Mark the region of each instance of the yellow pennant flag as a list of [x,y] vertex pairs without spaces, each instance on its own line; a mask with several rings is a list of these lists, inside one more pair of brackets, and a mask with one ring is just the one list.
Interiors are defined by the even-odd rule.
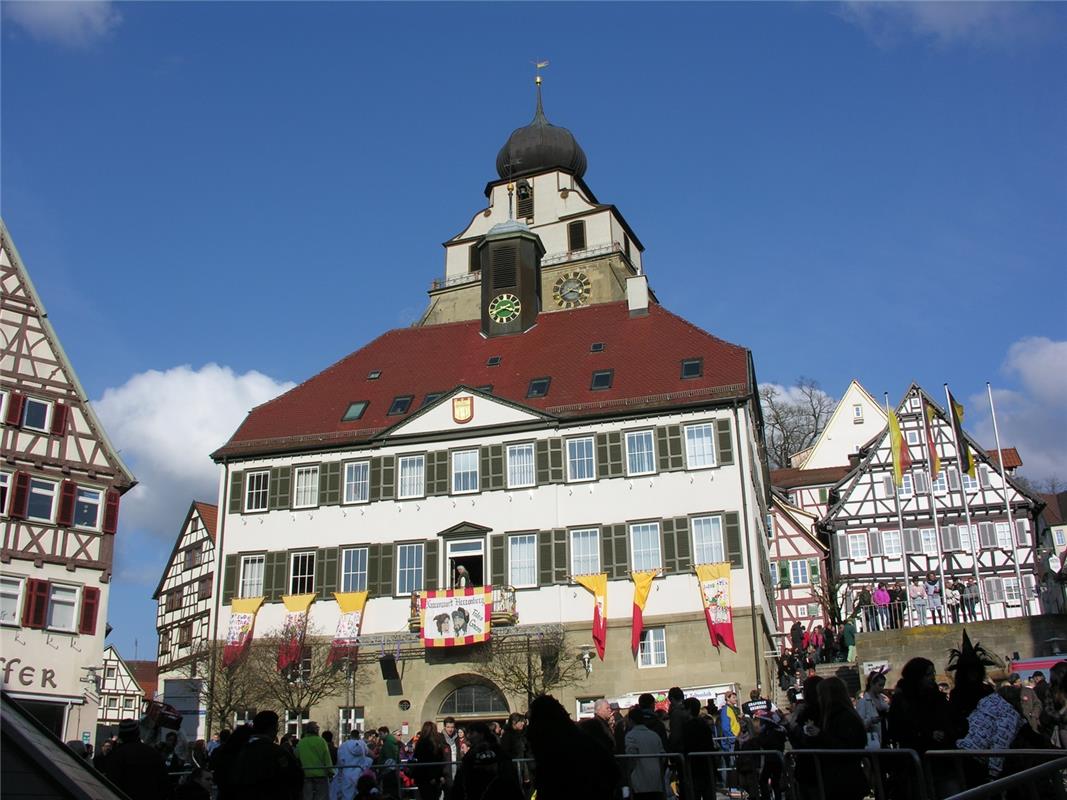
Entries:
[[933,480],[936,480],[941,470],[940,457],[934,438],[933,432],[936,416],[936,412],[933,406],[929,403],[925,403],[926,419],[926,429],[927,449],[929,453],[930,461],[930,473]]
[[368,596],[368,591],[357,591],[355,592],[335,592],[334,596],[338,604],[340,612],[344,614],[356,612],[362,612]]
[[305,613],[317,597],[317,593],[305,593],[307,594],[289,595],[282,596],[282,601],[288,613]]
[[912,462],[909,449],[903,437],[898,418],[894,410],[888,410],[888,423],[892,456],[892,461],[895,485],[899,488],[903,485],[903,473],[911,468]]
[[594,575],[575,576],[574,580],[592,593],[594,597],[594,615],[592,627],[592,635],[599,658],[603,661],[606,644],[606,623],[607,581],[606,572]]
[[231,602],[231,613],[238,614],[256,614],[264,601],[263,596],[252,598],[234,598]]
[[639,649],[641,636],[643,631],[643,613],[654,579],[660,570],[648,570],[631,572],[631,577],[634,584],[634,591],[631,644],[633,653],[636,655]]

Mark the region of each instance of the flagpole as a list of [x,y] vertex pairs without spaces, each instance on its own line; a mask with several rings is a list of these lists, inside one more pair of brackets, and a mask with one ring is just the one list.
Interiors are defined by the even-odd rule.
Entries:
[[956,426],[953,422],[955,416],[948,384],[944,383],[946,398],[946,408],[949,415],[949,425],[952,430],[956,453],[956,461],[960,490],[963,502],[965,517],[971,543],[973,571],[977,586],[984,619],[989,621],[990,617],[989,608],[984,587],[979,572],[978,543],[978,532],[972,524],[966,487],[964,483],[963,460],[960,441],[956,433]]
[[920,447],[925,456],[926,462],[925,473],[926,477],[931,516],[933,520],[939,567],[939,575],[941,587],[941,617],[944,622],[947,610],[944,600],[946,592],[946,585],[944,569],[944,556],[940,529],[933,486],[933,477],[931,468],[935,455],[927,450],[934,445],[930,440],[929,432],[927,428],[926,403],[925,395],[920,389],[920,415],[923,427],[923,434],[921,438]]
[[990,382],[987,381],[987,392],[989,400],[998,459],[1008,519],[1010,539],[1012,543],[1012,551],[1015,575],[1018,583],[1022,612],[1024,617],[1029,616],[1029,598],[1025,597],[1019,560],[1017,531],[1015,527],[1009,493],[1009,485],[1006,478],[1006,474],[1001,447],[998,428]]
[[[899,495],[895,481],[892,484],[898,525],[899,539],[905,584],[904,589],[908,627],[912,627],[910,580],[907,549],[905,543],[905,539]],[[888,392],[884,392],[884,400],[887,413],[887,432],[888,430],[888,418],[890,411]],[[890,447],[892,461],[892,445]],[[885,554],[883,545],[883,559]]]

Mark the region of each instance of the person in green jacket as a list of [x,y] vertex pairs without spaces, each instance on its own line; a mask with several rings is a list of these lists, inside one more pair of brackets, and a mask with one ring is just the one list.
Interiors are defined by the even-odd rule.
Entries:
[[381,746],[375,763],[383,768],[378,773],[383,792],[383,794],[399,797],[400,793],[399,775],[396,768],[400,759],[400,746],[399,742],[386,726],[381,726],[378,730]]
[[329,781],[333,774],[332,761],[327,743],[319,734],[319,725],[313,721],[304,726],[303,735],[296,747],[296,753],[304,772],[303,793],[303,800],[329,800]]
[[855,660],[856,630],[850,618],[845,621],[842,631],[842,643],[847,649],[846,661],[852,664]]

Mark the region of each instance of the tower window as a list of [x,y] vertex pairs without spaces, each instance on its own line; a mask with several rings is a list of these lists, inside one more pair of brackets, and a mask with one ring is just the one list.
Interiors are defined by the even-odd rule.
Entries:
[[628,260],[631,256],[631,245],[628,236],[624,236],[623,239],[624,249],[624,253]]
[[364,413],[368,405],[368,401],[357,401],[351,403],[342,418],[343,422],[359,420]]
[[567,227],[568,237],[568,250],[573,252],[586,249],[586,228],[584,219],[569,223]]
[[529,386],[527,398],[532,398],[543,397],[547,395],[549,389],[551,378],[547,377],[531,379]]
[[613,370],[603,370],[599,371],[593,371],[592,378],[590,389],[594,390],[605,390],[611,388],[613,381]]
[[407,396],[397,396],[392,402],[387,413],[389,415],[401,415],[405,413],[409,410],[413,397],[409,395]]
[[682,361],[681,370],[681,379],[690,379],[702,377],[703,372],[703,358],[694,358],[692,359],[686,359]]
[[595,342],[591,344],[590,349],[591,352],[603,352],[605,349],[605,342]]
[[481,266],[479,247],[477,242],[469,246],[469,272],[479,272]]
[[487,366],[491,367],[499,365],[501,363],[502,357],[498,355],[488,357]]
[[517,280],[517,248],[513,245],[500,245],[492,250],[493,289],[510,288],[516,286]]
[[534,217],[534,197],[532,184],[527,179],[521,179],[517,185],[516,200],[517,198],[516,215],[519,219],[528,219]]

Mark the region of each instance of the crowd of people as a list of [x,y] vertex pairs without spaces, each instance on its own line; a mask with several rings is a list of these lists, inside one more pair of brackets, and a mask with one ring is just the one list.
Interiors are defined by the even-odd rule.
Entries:
[[922,575],[914,575],[906,586],[898,581],[877,583],[859,588],[854,598],[854,607],[864,631],[877,631],[932,624],[955,624],[978,621],[980,598],[979,586],[973,577],[962,579],[956,575],[947,578],[943,586],[938,574],[932,571]]
[[790,648],[784,648],[777,660],[778,683],[783,691],[800,683],[807,674],[813,674],[816,666],[823,663],[850,662],[855,661],[856,627],[850,618],[843,623],[819,625],[807,630],[798,619],[792,626],[789,633]]
[[674,797],[708,800],[721,797],[861,800],[869,795],[899,800],[920,796],[916,781],[923,780],[906,749],[923,756],[931,750],[1000,750],[1004,755],[930,761],[932,780],[939,798],[1039,763],[1033,756],[1010,756],[1012,748],[1067,749],[1067,660],[1023,682],[1017,674],[995,684],[986,677],[987,655],[964,635],[963,647],[954,652],[945,670],[954,676],[953,685],[937,682],[935,664],[924,657],[908,660],[891,690],[881,670],[867,675],[862,693],[853,698],[842,679],[811,674],[789,692],[781,709],[754,688],[743,704],[735,691],[703,703],[674,686],[662,705],[649,693],[627,710],[604,699],[595,702],[592,717],[575,722],[559,702],[547,694],[532,700],[527,715],[515,713],[502,722],[459,724],[449,716],[440,726],[429,720],[406,742],[387,728],[350,732],[336,748],[331,733],[309,722],[299,736],[279,734],[279,717],[272,711],[259,712],[252,724],[220,733],[211,743],[197,742],[183,758],[172,735],[155,747],[142,743],[137,721],[123,721],[116,743],[107,743],[93,763],[134,800],[274,800],[529,800],[535,791],[537,800],[620,800],[669,800]]

